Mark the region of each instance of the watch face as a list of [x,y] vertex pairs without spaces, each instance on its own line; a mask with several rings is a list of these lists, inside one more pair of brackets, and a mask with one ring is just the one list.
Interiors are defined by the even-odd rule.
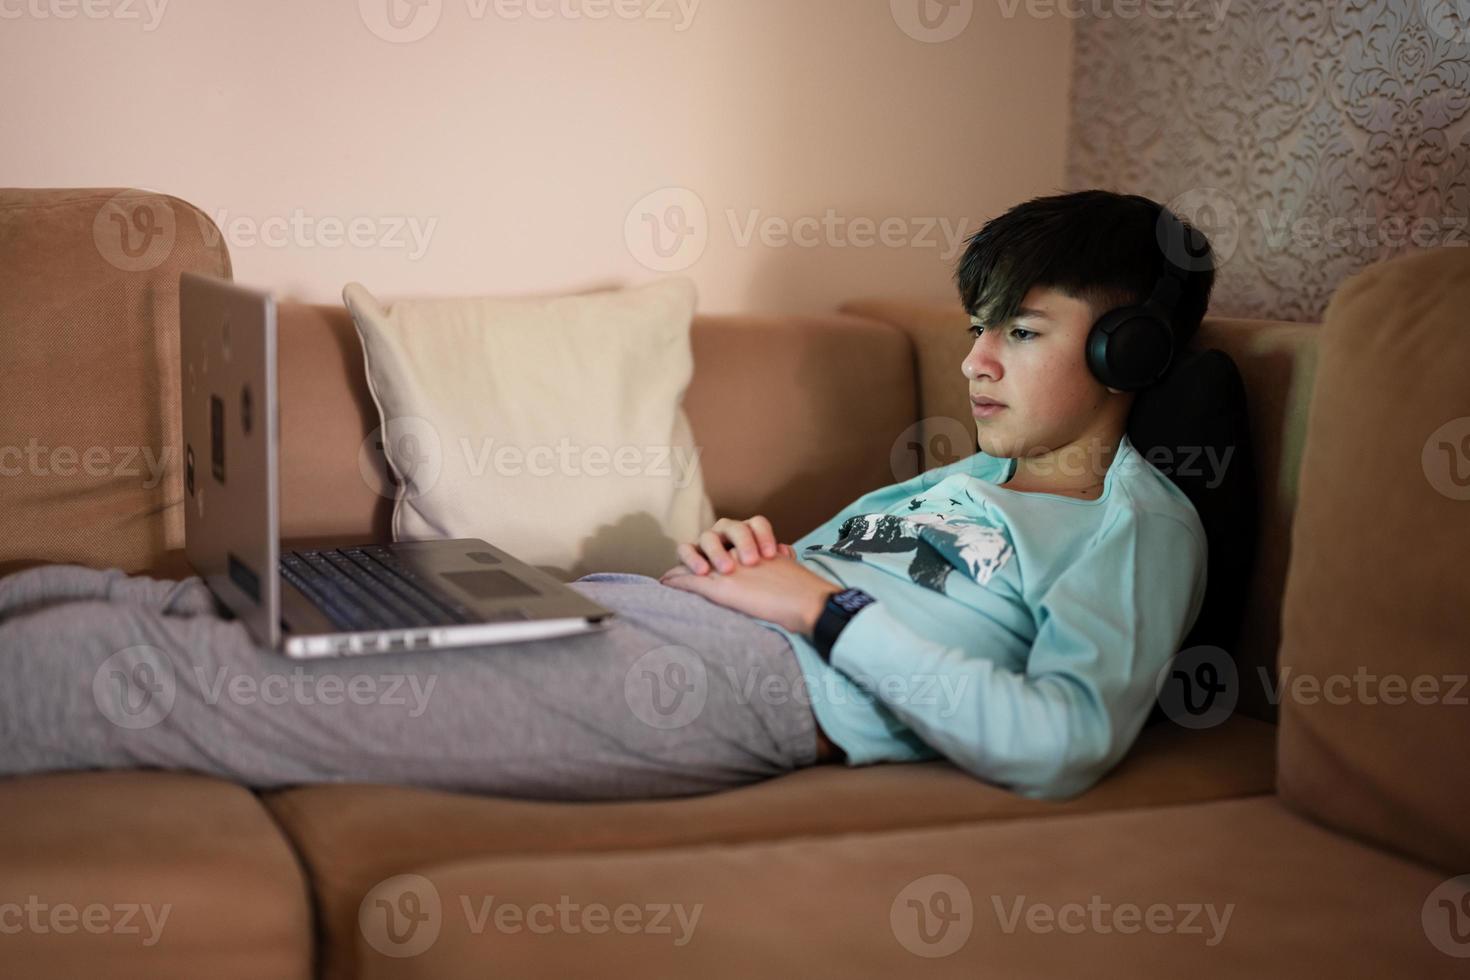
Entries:
[[853,613],[873,601],[872,596],[855,589],[838,593],[833,597],[835,604],[849,613]]

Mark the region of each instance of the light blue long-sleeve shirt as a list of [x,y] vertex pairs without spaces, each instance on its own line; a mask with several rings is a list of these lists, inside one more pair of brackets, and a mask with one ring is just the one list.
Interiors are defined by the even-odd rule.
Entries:
[[1199,614],[1206,584],[1207,543],[1197,512],[1182,491],[1138,453],[1125,434],[1106,474],[1102,494],[1096,501],[1006,489],[1016,461],[980,453],[864,495],[793,544],[801,564],[838,585],[864,589],[879,600],[856,613],[824,662],[808,638],[765,620],[757,621],[786,635],[795,649],[817,719],[831,740],[846,752],[849,765],[946,757],[973,775],[1035,798],[1071,797],[1091,786],[1126,754],[1152,709],[1157,680]]

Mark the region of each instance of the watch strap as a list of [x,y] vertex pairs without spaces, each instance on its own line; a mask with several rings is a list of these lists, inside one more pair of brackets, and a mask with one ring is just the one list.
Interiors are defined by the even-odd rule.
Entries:
[[824,662],[830,662],[831,651],[841,632],[861,609],[876,601],[875,597],[860,589],[848,588],[829,596],[815,625],[812,639],[813,645]]

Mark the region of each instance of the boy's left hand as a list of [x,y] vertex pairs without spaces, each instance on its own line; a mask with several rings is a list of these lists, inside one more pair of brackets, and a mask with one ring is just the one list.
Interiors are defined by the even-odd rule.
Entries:
[[659,580],[662,584],[701,595],[713,602],[753,617],[777,624],[795,633],[810,635],[829,595],[841,591],[841,587],[803,567],[796,559],[782,554],[749,566],[736,562],[734,570],[727,574],[714,571],[704,575],[695,574],[683,563],[664,573]]

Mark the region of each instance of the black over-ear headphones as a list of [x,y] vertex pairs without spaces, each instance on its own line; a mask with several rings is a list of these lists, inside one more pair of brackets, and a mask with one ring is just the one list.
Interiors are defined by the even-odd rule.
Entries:
[[1206,246],[1198,232],[1185,224],[1166,207],[1160,213],[1158,232],[1164,255],[1164,271],[1147,300],[1140,305],[1120,307],[1105,313],[1092,326],[1086,345],[1087,363],[1094,376],[1106,386],[1124,391],[1136,391],[1150,386],[1162,378],[1173,362],[1175,354],[1172,318],[1192,265],[1202,262]]

